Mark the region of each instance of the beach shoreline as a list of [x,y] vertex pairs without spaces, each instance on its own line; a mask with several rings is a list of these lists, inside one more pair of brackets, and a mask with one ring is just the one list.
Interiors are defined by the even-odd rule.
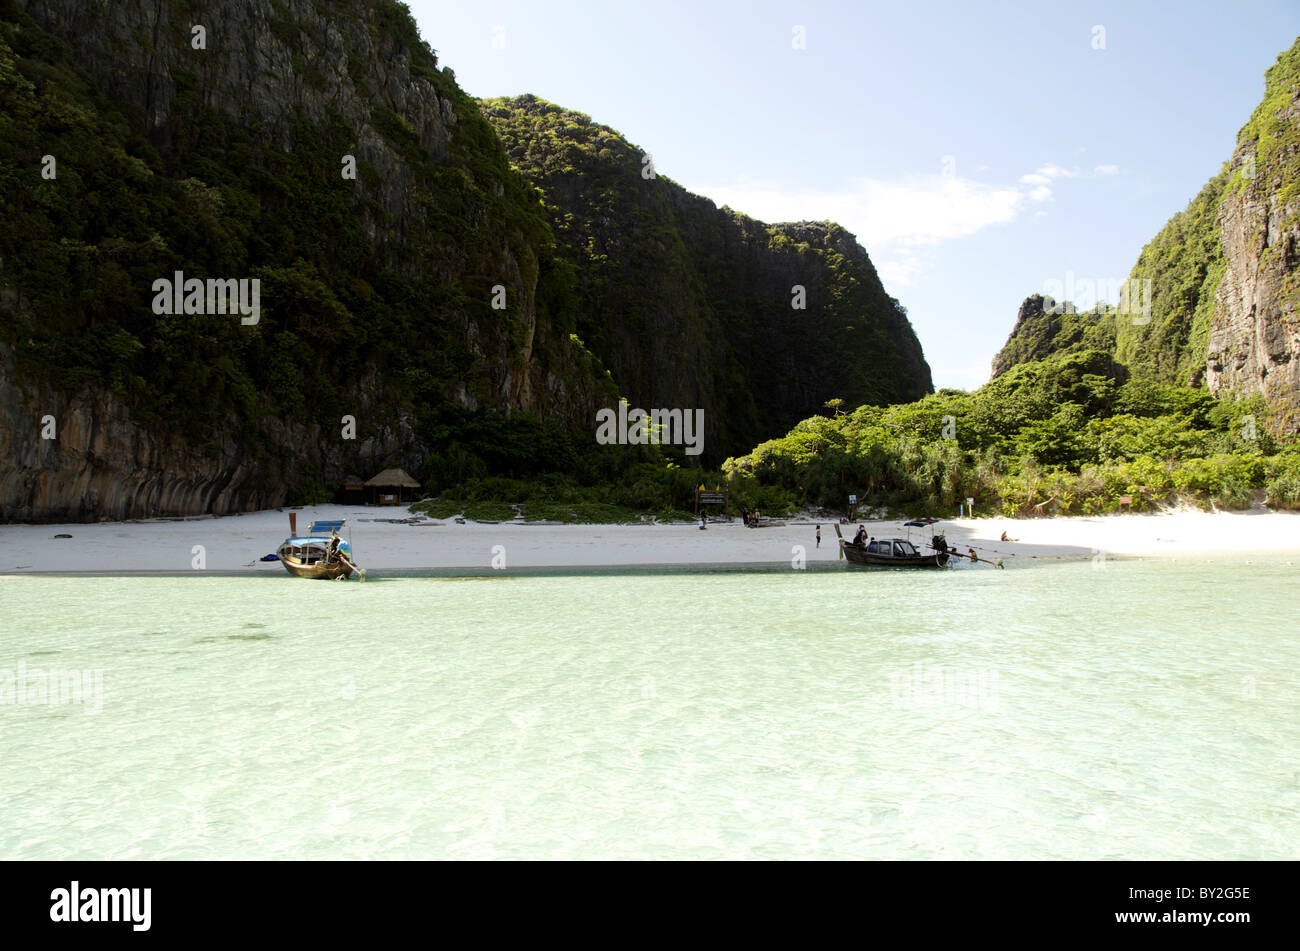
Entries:
[[[432,519],[415,520],[405,508],[325,505],[236,515],[70,524],[12,524],[0,526],[0,574],[178,572],[210,571],[284,574],[279,563],[260,561],[289,535],[289,511],[295,512],[300,533],[314,520],[345,519],[359,567],[381,570],[626,567],[811,564],[838,561],[834,522],[795,515],[779,526],[747,528],[738,519],[710,522],[705,532],[695,523],[601,525],[514,521],[497,523]],[[1256,552],[1300,553],[1300,513],[1257,511],[1237,513],[1182,512],[1037,519],[974,518],[943,520],[936,526],[957,549],[976,548],[982,556],[1015,564],[1039,559],[1205,555]],[[902,520],[870,520],[840,526],[847,538],[863,523],[871,535],[908,537],[925,544],[933,531],[903,526]],[[821,545],[817,548],[814,531],[821,524]],[[1013,541],[1000,541],[1004,530]]]

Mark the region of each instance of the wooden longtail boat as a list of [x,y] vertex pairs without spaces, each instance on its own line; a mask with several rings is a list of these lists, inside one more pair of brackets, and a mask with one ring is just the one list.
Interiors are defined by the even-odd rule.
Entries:
[[350,542],[335,535],[345,524],[345,520],[312,522],[306,535],[287,538],[277,550],[277,555],[287,571],[295,577],[332,580],[349,577],[353,572],[361,573],[353,563]]
[[839,541],[840,550],[848,566],[891,568],[942,568],[948,566],[950,550],[942,534],[934,536],[930,547],[935,551],[930,554],[921,553],[910,540],[897,538],[878,538],[865,545],[847,541],[843,538],[838,523],[833,525]]

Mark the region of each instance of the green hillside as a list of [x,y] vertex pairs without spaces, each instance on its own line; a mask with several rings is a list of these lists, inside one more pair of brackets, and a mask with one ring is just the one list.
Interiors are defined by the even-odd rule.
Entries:
[[[850,233],[832,223],[764,224],[691,194],[659,173],[648,178],[646,152],[588,117],[530,96],[483,101],[482,109],[499,133],[513,162],[539,189],[563,254],[577,276],[579,335],[611,371],[634,405],[707,406],[711,419],[711,459],[721,459],[817,410],[829,398],[880,404],[910,400],[931,390],[930,373],[902,307],[886,293],[869,258]],[[792,310],[793,286],[805,288],[807,309]]]

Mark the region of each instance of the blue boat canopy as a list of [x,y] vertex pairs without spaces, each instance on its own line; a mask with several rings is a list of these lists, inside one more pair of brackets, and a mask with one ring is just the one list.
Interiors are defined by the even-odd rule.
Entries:
[[309,527],[308,534],[313,535],[322,534],[327,535],[332,531],[340,531],[344,525],[346,520],[323,521],[312,522]]
[[[281,546],[304,547],[313,546],[326,547],[331,539],[327,536],[298,536],[285,539]],[[351,554],[350,543],[345,539],[340,539],[339,549],[346,554]]]

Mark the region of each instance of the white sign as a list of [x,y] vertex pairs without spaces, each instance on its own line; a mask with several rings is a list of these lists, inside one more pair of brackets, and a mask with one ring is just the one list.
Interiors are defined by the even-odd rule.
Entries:
[[856,505],[857,501],[856,495],[850,495],[849,498],[850,505]]

